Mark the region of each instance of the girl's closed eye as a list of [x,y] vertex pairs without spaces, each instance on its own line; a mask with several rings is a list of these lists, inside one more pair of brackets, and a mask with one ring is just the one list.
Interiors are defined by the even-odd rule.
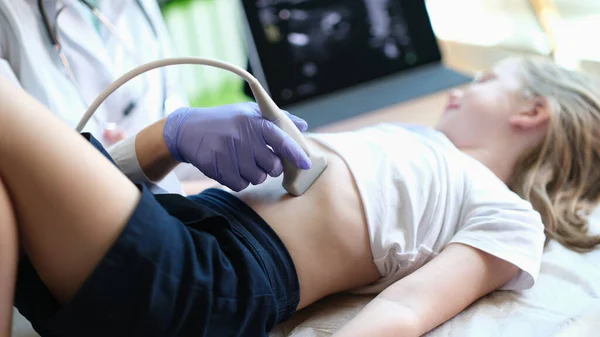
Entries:
[[484,72],[477,72],[474,77],[472,81],[473,84],[478,83],[483,83],[488,81],[494,78],[495,76],[491,72],[487,71],[482,71]]
[[483,72],[479,71],[474,75],[474,76],[471,82],[474,83],[478,83],[480,82],[483,75]]

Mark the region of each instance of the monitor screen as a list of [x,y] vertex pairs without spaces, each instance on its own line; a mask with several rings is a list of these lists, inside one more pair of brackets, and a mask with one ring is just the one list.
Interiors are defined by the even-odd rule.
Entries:
[[256,72],[257,65],[272,97],[282,107],[291,104],[338,91],[349,87],[434,62],[440,62],[441,56],[429,19],[424,1],[420,0],[243,0],[244,9],[255,52],[252,68]]

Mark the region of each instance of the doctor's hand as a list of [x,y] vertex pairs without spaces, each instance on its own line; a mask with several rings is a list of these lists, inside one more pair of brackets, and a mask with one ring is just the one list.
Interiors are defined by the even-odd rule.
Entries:
[[[162,133],[167,146],[173,157],[178,161],[192,164],[207,176],[235,191],[241,191],[251,184],[257,185],[265,181],[268,175],[275,177],[283,173],[283,165],[280,157],[288,160],[297,167],[303,169],[310,169],[310,160],[300,146],[276,125],[262,117],[258,105],[254,103],[243,103],[211,108],[180,108],[168,116]],[[288,115],[301,132],[307,130],[307,122],[288,113]]]

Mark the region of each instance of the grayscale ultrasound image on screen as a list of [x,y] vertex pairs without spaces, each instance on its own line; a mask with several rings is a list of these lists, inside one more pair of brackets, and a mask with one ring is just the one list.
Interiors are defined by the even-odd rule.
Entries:
[[259,50],[262,65],[273,95],[279,102],[292,102],[306,97],[328,92],[411,67],[419,63],[420,54],[414,43],[407,23],[405,7],[402,0],[251,0],[253,7],[245,4],[247,11],[256,13],[256,18],[254,36],[261,29],[262,41],[255,41]]

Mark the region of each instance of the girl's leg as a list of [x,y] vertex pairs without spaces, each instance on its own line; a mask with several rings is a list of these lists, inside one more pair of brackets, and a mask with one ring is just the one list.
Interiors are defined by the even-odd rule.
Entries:
[[7,337],[11,336],[11,328],[13,309],[13,300],[17,266],[18,252],[18,240],[16,222],[8,194],[0,178],[0,337]]
[[60,302],[68,301],[81,286],[121,233],[135,208],[140,197],[140,191],[126,177],[83,138],[64,124],[44,107],[20,89],[9,83],[0,76],[0,177],[4,182],[12,203],[19,228],[21,243],[41,279]]

